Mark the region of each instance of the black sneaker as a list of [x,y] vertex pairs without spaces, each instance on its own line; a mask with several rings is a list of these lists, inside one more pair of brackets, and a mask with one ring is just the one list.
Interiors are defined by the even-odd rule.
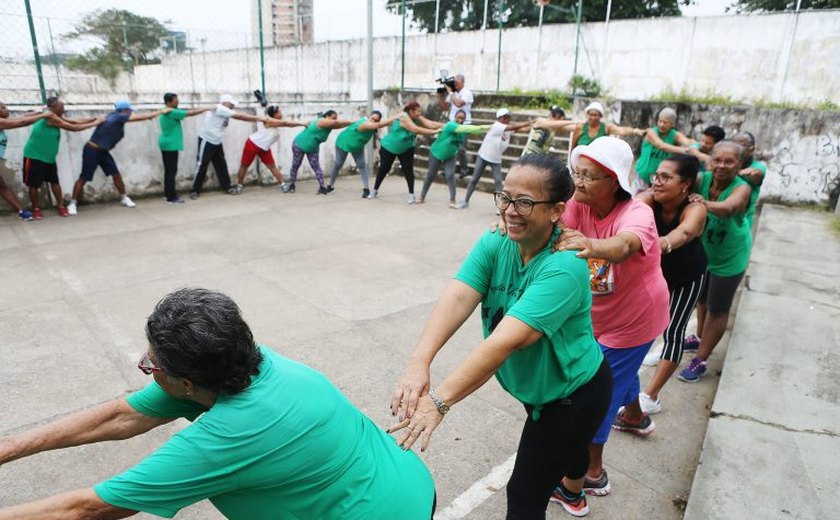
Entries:
[[601,475],[595,480],[591,479],[587,476],[585,476],[583,490],[587,495],[598,496],[605,496],[611,492],[611,488],[606,471],[602,471]]
[[328,194],[334,191],[334,187],[332,185],[328,185],[326,189]]
[[365,199],[369,198],[370,192],[371,191],[367,188],[365,188],[364,190],[363,188],[362,198]]
[[293,183],[294,184],[290,184],[286,193],[295,193],[295,184]]
[[315,194],[321,195],[325,195],[329,193],[329,191],[326,187],[322,186],[320,186],[317,193]]
[[643,413],[641,419],[637,422],[632,422],[626,419],[622,409],[616,416],[612,424],[612,429],[632,433],[638,436],[645,437],[651,435],[655,430],[655,424],[649,415]]

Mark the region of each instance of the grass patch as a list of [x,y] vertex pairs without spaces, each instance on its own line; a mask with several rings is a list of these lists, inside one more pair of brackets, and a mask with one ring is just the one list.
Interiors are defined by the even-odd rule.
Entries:
[[830,227],[832,231],[839,240],[840,238],[840,216],[834,216],[831,220]]

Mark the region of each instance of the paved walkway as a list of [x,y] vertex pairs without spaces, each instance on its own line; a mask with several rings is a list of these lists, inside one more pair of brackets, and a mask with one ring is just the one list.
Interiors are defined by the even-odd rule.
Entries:
[[749,270],[749,290],[743,291],[727,357],[685,518],[689,520],[762,518],[767,519],[823,519],[840,517],[840,468],[840,264],[840,239],[829,231],[829,214],[764,205]]
[[[250,188],[238,198],[212,192],[182,206],[165,206],[158,198],[141,200],[132,211],[115,204],[82,206],[78,217],[63,219],[48,211],[44,221],[23,223],[8,217],[0,219],[0,272],[3,276],[0,306],[0,401],[0,434],[18,431],[140,388],[149,380],[134,367],[145,347],[143,321],[163,294],[182,286],[203,286],[228,292],[241,306],[259,341],[322,371],[383,428],[391,424],[385,405],[436,298],[476,239],[496,217],[490,194],[476,193],[469,211],[448,210],[445,186],[434,184],[425,205],[406,206],[402,177],[387,178],[378,201],[361,201],[358,177],[342,177],[333,195],[316,197],[314,182],[299,182],[296,195],[283,195],[275,188]],[[673,380],[662,393],[664,411],[656,417],[657,433],[646,440],[617,432],[605,450],[614,493],[591,501],[591,519],[679,519],[691,485],[725,348],[713,356],[711,374],[694,386]],[[439,497],[439,518],[504,519],[504,487],[525,414],[520,405],[492,381],[448,415],[423,457],[435,475]],[[47,453],[0,467],[0,505],[12,504],[95,483],[134,464],[185,424],[179,423],[132,440]],[[479,320],[474,315],[443,351],[433,369],[433,381],[440,381],[482,337]],[[207,502],[182,510],[177,519],[212,519],[221,517]],[[552,504],[548,518],[568,518],[565,512]]]

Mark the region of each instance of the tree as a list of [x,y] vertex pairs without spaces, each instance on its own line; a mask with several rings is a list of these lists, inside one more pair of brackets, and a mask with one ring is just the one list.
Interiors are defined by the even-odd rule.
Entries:
[[63,35],[62,39],[71,40],[86,39],[93,37],[103,42],[101,47],[91,49],[83,54],[73,56],[67,60],[67,66],[72,69],[98,74],[107,79],[113,84],[118,74],[123,70],[131,71],[137,65],[156,63],[160,62],[158,55],[161,45],[161,38],[170,37],[170,32],[163,23],[154,18],[140,16],[125,10],[111,9],[107,10],[97,10],[87,15],[75,26],[74,30]]
[[[786,11],[794,11],[798,2],[795,0],[739,0],[727,7],[727,11],[733,9],[737,12],[763,12]],[[835,9],[840,8],[840,0],[801,0],[800,9]]]
[[[485,0],[440,0],[439,31],[479,30],[483,25]],[[501,7],[503,22],[505,27],[535,26],[539,24],[539,6],[533,0],[488,0],[488,27],[498,27],[498,12]],[[680,5],[690,5],[695,0],[616,0],[612,2],[611,19],[640,18],[681,15]],[[434,0],[406,0],[407,16],[414,26],[428,32],[434,32],[436,3]],[[576,0],[552,0],[544,10],[543,23],[571,23],[575,21]],[[583,5],[582,21],[601,21],[605,19],[608,0],[584,0]],[[401,0],[390,0],[386,6],[390,12],[401,13]]]

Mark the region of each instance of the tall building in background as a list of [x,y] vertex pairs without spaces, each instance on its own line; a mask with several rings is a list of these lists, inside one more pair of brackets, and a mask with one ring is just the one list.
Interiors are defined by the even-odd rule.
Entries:
[[[310,42],[314,40],[313,6],[314,0],[262,0],[262,24],[264,44],[268,46],[276,46]],[[259,45],[259,27],[258,0],[251,0],[251,23],[254,45]]]

